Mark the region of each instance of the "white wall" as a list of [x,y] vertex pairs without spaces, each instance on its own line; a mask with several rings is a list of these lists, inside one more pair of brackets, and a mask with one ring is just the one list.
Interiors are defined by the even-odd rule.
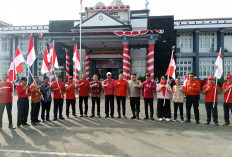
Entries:
[[131,73],[135,73],[137,76],[137,77],[141,76],[145,76],[146,72],[146,51],[148,51],[144,48],[140,48],[142,49],[131,49]]

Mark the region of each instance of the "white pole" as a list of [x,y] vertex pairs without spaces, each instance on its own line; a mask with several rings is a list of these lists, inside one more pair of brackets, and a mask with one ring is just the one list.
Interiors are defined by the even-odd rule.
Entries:
[[[81,2],[80,9],[80,54],[79,52],[80,56],[79,54],[80,58],[80,64],[82,68],[82,19],[81,14],[82,8],[82,4]],[[78,49],[77,48],[77,50],[78,50]],[[81,70],[80,69],[80,71],[81,71]],[[81,74],[81,73],[80,72],[80,74]]]
[[218,81],[217,83],[218,79],[216,77],[216,84],[215,89],[214,98],[213,109],[215,106],[216,101],[215,103],[216,97],[217,85]]
[[[14,103],[14,93],[15,89],[14,91],[14,85],[16,81],[16,79],[14,82],[15,68],[14,60],[15,56],[14,55],[14,51],[12,51],[13,57],[13,81],[12,86],[13,84],[12,98],[13,96],[12,103],[12,107],[11,114],[14,115],[13,113]],[[16,78],[17,80],[17,77]]]
[[231,91],[231,90],[230,88],[227,98],[226,102],[227,104]]

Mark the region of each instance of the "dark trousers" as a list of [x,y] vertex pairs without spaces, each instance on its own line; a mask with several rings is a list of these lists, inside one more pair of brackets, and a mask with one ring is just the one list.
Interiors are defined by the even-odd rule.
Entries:
[[215,103],[212,102],[205,102],[205,105],[207,117],[207,122],[209,123],[211,120],[211,112],[213,116],[213,119],[214,123],[218,123],[218,115],[217,104],[216,102],[214,106],[212,105]]
[[118,115],[121,116],[121,101],[122,103],[122,110],[123,116],[125,116],[126,108],[126,104],[125,106],[126,101],[126,97],[124,96],[116,96],[117,106]]
[[51,105],[51,101],[46,101],[48,102],[42,101],[42,106],[41,119],[44,120],[45,120],[45,111],[46,113],[46,120],[49,120],[49,117]]
[[54,99],[54,118],[57,119],[57,114],[59,109],[59,118],[60,118],[64,117],[62,116],[63,106],[63,98],[59,98],[61,99]]
[[130,104],[133,116],[133,117],[138,116],[139,116],[140,108],[140,97],[130,97]]
[[191,117],[191,108],[193,104],[195,119],[197,121],[199,121],[199,107],[198,109],[199,105],[199,95],[187,95],[186,100],[186,108],[187,120],[190,121]]
[[95,102],[97,105],[97,115],[100,115],[100,97],[92,97],[92,115],[95,115]]
[[180,118],[183,122],[184,119],[183,114],[183,103],[180,103],[174,102],[174,118],[176,121],[177,117],[177,112],[179,107],[180,116]]
[[167,118],[171,118],[171,110],[170,103],[170,99],[165,99],[165,104],[162,103],[164,103],[164,99],[158,99],[157,102],[157,117],[159,118],[163,118],[163,117]]
[[154,113],[153,102],[153,98],[144,98],[145,112],[145,117],[148,118],[149,118],[148,111],[148,105],[150,109],[150,118],[153,118]]
[[79,105],[80,115],[83,115],[83,107],[82,104],[84,100],[85,108],[84,114],[87,115],[88,111],[88,96],[86,97],[79,96]]
[[37,103],[33,102],[31,104],[31,122],[37,122],[38,121],[38,117],[40,108],[40,102],[35,102]]
[[71,104],[72,108],[72,114],[75,115],[76,115],[76,106],[75,108],[76,103],[76,99],[66,99],[66,115],[69,116],[69,109]]
[[0,126],[2,126],[2,120],[5,107],[6,107],[7,113],[8,115],[9,125],[12,125],[12,102],[8,102],[10,103],[0,103]]
[[106,116],[109,116],[109,106],[110,108],[110,115],[113,116],[114,116],[114,95],[105,95],[105,112]]
[[18,110],[18,114],[17,125],[19,126],[23,124],[26,124],[27,122],[28,115],[29,109],[29,99],[27,98],[18,98],[17,104]]
[[225,103],[225,101],[223,107],[224,111],[224,119],[226,124],[230,124],[229,113],[230,115],[229,111],[230,113],[230,109],[232,113],[232,103]]

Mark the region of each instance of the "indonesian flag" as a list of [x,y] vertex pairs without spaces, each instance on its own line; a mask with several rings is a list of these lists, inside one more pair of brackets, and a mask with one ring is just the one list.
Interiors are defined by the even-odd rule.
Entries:
[[50,56],[51,56],[50,60],[51,66],[56,68],[59,69],[57,57],[54,44],[54,40],[53,43],[51,47],[50,48]]
[[29,44],[27,58],[27,65],[31,66],[34,62],[36,60],[36,56],[33,42],[32,34],[31,33]]
[[17,74],[22,73],[23,71],[22,67],[22,63],[25,62],[25,61],[21,53],[20,52],[19,48],[17,48],[15,56],[14,55],[11,61],[11,64],[9,70],[9,80],[10,82],[15,81],[17,80],[16,75]]
[[46,47],[45,50],[43,62],[42,66],[41,73],[44,74],[48,72],[49,72],[49,55]]
[[176,67],[175,63],[174,56],[172,55],[168,68],[165,75],[173,78],[174,80],[175,78],[175,71]]
[[73,49],[74,49],[73,61],[75,65],[75,67],[79,72],[81,68],[80,64],[80,60],[79,56],[78,47],[76,44]]
[[185,76],[183,86],[185,87],[187,82],[189,78],[188,74],[185,74]]
[[217,79],[220,79],[223,73],[223,61],[222,57],[221,48],[220,49],[217,59],[215,63],[216,67],[215,76]]

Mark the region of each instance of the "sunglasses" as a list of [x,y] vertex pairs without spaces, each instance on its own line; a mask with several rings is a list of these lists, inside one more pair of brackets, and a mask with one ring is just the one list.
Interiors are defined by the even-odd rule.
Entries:
[[188,76],[191,77],[195,77],[193,76]]

